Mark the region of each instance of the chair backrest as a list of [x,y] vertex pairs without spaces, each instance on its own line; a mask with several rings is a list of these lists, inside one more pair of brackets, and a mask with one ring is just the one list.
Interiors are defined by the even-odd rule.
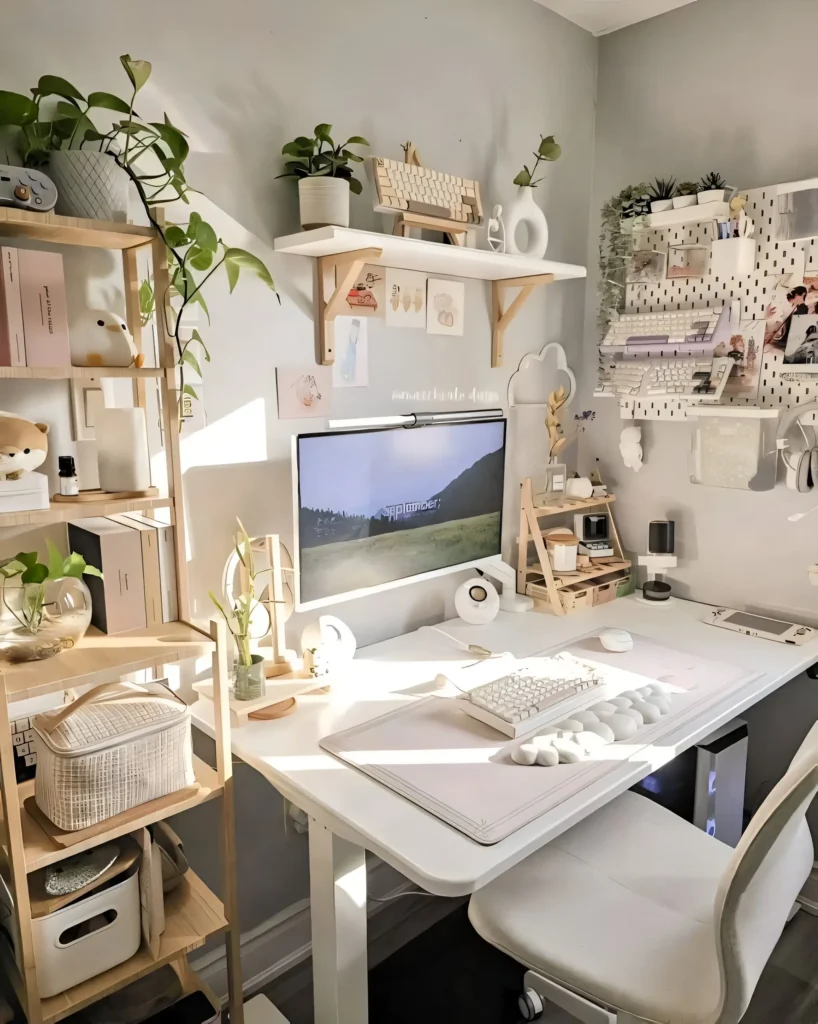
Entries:
[[716,923],[722,985],[722,1005],[716,1024],[736,1024],[745,1013],[759,978],[783,930],[796,899],[812,869],[815,853],[805,815],[818,789],[818,728],[815,724],[793,760],[784,778],[776,785],[752,820],[741,840],[721,881],[716,904]]

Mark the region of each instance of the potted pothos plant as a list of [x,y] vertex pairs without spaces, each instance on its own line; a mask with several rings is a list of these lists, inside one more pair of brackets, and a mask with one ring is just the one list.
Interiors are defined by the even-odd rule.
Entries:
[[92,609],[91,595],[83,579],[84,575],[102,578],[101,570],[86,563],[82,556],[72,551],[65,559],[53,543],[47,539],[47,563],[40,563],[37,552],[20,552],[14,557],[0,562],[0,644],[4,658],[14,661],[39,660],[56,654],[73,646],[84,636],[90,624]]
[[283,146],[281,154],[290,158],[285,164],[285,171],[277,178],[294,178],[298,180],[300,219],[303,229],[332,225],[345,227],[349,226],[350,193],[361,194],[363,185],[354,175],[351,163],[363,163],[363,157],[353,151],[350,146],[370,146],[365,138],[355,135],[337,145],[331,137],[332,124],[320,124],[315,127],[313,137],[301,136]]
[[[160,224],[155,208],[179,201],[189,206],[192,189],[187,183],[185,165],[189,152],[187,137],[165,114],[162,121],[150,122],[137,113],[135,106],[138,94],[151,77],[152,64],[126,54],[119,57],[130,87],[126,100],[107,92],[81,93],[72,83],[53,75],[42,76],[30,96],[0,90],[0,126],[16,131],[16,143],[23,166],[44,167],[70,206],[61,210],[76,216],[94,216],[122,205],[115,195],[106,196],[104,208],[90,214],[84,197],[77,198],[77,189],[90,183],[91,189],[103,193],[116,176],[134,189],[146,216],[166,245],[173,294],[156,296],[156,308],[175,347],[180,368],[182,393],[196,401],[198,393],[183,379],[186,365],[200,374],[200,360],[210,361],[210,354],[200,331],[182,328],[183,315],[190,305],[199,304],[210,321],[204,290],[217,272],[224,271],[232,294],[243,270],[257,277],[278,297],[273,279],[265,263],[247,250],[229,246],[195,209],[179,223]],[[105,113],[111,124],[100,129],[96,120]]]

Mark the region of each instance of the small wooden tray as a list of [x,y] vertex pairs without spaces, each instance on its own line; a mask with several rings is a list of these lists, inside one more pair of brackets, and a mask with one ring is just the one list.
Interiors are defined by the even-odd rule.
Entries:
[[26,798],[23,805],[25,810],[56,845],[66,849],[98,836],[103,836],[119,827],[134,821],[146,818],[156,813],[175,806],[196,796],[202,787],[196,782],[193,786],[175,792],[155,800],[146,802],[119,814],[106,819],[88,828],[72,832],[61,830],[44,815],[37,805],[33,795]]
[[[266,696],[250,700],[238,700],[234,699],[229,701],[231,723],[235,728],[247,724],[248,719],[261,720],[270,720],[286,716],[295,710],[297,697],[316,690],[326,685],[326,680],[296,673],[292,673],[268,680]],[[213,683],[194,683],[194,688],[202,698],[213,701]]]
[[71,893],[62,895],[52,895],[47,892],[45,887],[46,869],[41,869],[30,876],[31,918],[44,917],[75,901],[100,887],[113,878],[129,869],[140,857],[140,849],[137,843],[127,835],[114,841],[119,845],[120,851],[116,861],[94,881]]
[[87,502],[110,501],[143,498],[153,498],[159,496],[158,487],[151,487],[142,491],[105,492],[99,489],[78,492],[79,494],[70,496],[58,494],[54,494],[51,500],[55,503],[72,503],[76,504]]

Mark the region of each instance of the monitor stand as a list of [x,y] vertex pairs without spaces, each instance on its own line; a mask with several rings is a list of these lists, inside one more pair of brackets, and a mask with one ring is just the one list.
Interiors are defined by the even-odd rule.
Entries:
[[532,598],[516,593],[517,575],[513,567],[502,561],[498,560],[478,566],[481,572],[502,584],[502,591],[500,597],[500,610],[508,612],[521,613],[533,610],[534,602]]

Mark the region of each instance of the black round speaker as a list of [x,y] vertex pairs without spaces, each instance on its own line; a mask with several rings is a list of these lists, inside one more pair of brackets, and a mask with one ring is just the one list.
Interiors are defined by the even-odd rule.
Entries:
[[646,601],[661,602],[669,600],[671,596],[671,585],[664,582],[655,580],[646,582],[643,587],[643,596]]
[[672,555],[675,550],[675,521],[652,521],[649,526],[649,533],[648,550],[649,554],[664,555]]

